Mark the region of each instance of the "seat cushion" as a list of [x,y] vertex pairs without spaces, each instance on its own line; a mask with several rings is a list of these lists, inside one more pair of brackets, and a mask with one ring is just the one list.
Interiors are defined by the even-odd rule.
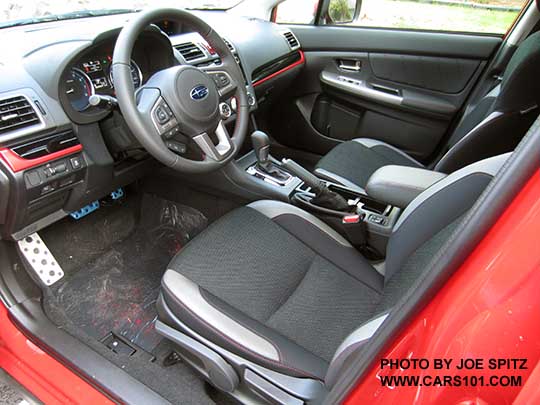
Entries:
[[261,201],[234,211],[219,220],[186,246],[172,261],[162,283],[162,302],[175,317],[160,313],[160,319],[173,324],[176,317],[198,334],[235,353],[266,367],[292,375],[323,379],[329,362],[340,343],[357,326],[370,317],[383,289],[383,277],[342,237],[326,225],[306,212],[287,204],[273,201]]
[[423,165],[396,148],[383,142],[365,138],[360,138],[354,140],[341,143],[334,148],[318,162],[315,172],[320,176],[332,181],[336,181],[346,186],[350,186],[346,182],[350,182],[363,189],[366,185],[371,175],[380,168],[387,165],[397,165],[423,168]]

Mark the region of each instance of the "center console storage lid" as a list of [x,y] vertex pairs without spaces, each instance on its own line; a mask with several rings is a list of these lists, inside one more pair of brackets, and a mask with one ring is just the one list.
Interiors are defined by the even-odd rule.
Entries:
[[397,207],[404,208],[422,192],[447,176],[446,174],[429,170],[404,166],[392,165],[388,165],[377,170],[369,179],[366,187],[366,191],[369,196],[377,200]]

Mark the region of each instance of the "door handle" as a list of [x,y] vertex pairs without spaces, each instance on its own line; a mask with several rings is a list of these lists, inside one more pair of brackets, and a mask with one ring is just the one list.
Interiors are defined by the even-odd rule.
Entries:
[[359,72],[361,69],[362,62],[360,60],[340,59],[338,62],[338,68],[344,71],[355,72]]

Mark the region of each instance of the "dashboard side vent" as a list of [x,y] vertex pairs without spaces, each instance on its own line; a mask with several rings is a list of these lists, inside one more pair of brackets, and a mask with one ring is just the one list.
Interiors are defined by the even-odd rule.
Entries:
[[298,40],[294,34],[290,31],[286,31],[282,33],[285,38],[287,41],[291,50],[295,50],[299,48],[300,48],[300,44]]
[[26,97],[22,96],[16,96],[1,100],[0,101],[0,134],[21,129],[38,124],[40,123],[40,119],[37,113]]
[[188,43],[183,43],[176,46],[175,47],[180,53],[186,61],[193,61],[204,57],[205,55],[199,46],[192,42],[186,42]]
[[235,47],[234,47],[230,41],[225,38],[222,38],[224,42],[232,53],[235,53],[236,51]]

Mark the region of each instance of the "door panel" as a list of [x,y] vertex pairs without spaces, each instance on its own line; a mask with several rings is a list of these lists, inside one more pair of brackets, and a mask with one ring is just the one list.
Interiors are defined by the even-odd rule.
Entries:
[[369,61],[374,77],[384,80],[388,80],[403,84],[420,87],[429,90],[452,94],[461,92],[465,87],[481,63],[477,60],[458,58],[435,57],[406,55],[399,55],[383,53],[369,53]]
[[271,118],[273,135],[284,144],[321,154],[325,153],[339,142],[360,137],[368,137],[388,142],[424,162],[428,161],[443,140],[453,119],[460,110],[490,57],[502,40],[496,37],[437,33],[337,27],[291,26],[305,52],[306,66],[287,95],[289,100],[273,109],[279,120]]

